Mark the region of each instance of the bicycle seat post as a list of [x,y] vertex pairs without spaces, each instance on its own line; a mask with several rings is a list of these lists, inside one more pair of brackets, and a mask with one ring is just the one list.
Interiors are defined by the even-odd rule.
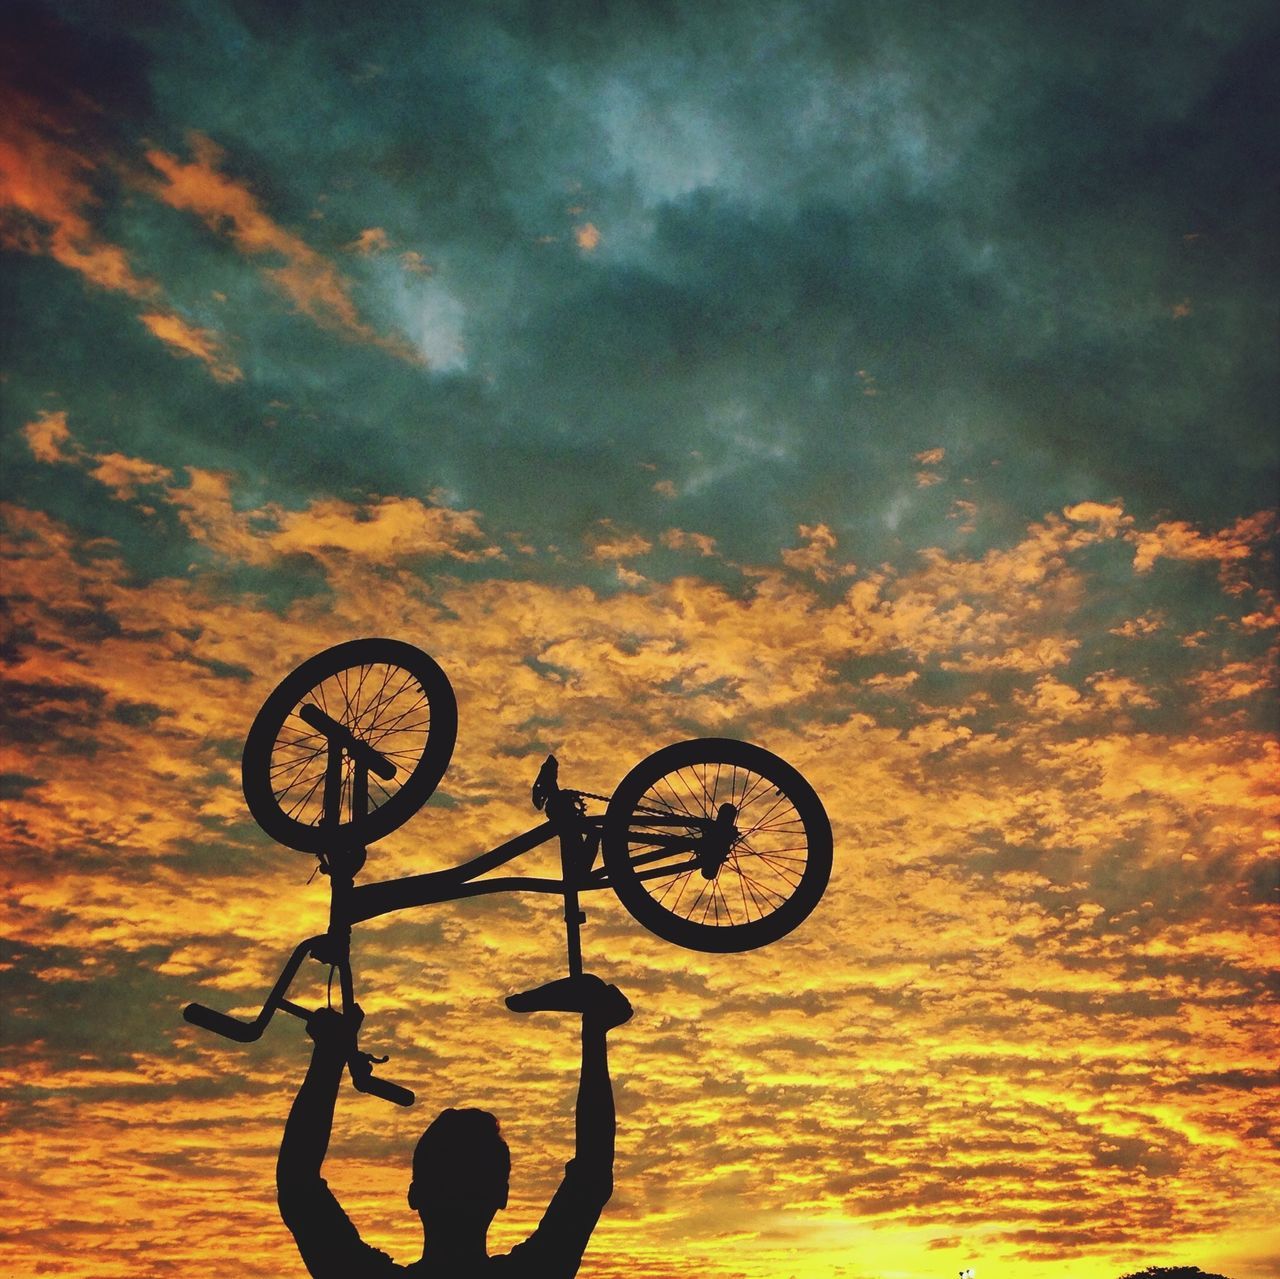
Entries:
[[578,890],[581,864],[583,860],[583,839],[580,807],[577,794],[558,791],[548,799],[547,812],[555,825],[559,838],[568,967],[570,977],[582,976],[583,971],[580,928],[586,917],[579,905]]

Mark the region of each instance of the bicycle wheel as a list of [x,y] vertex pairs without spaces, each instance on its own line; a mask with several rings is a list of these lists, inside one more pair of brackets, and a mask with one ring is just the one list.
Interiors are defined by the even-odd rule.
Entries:
[[[242,787],[250,811],[266,833],[288,847],[313,854],[364,845],[390,833],[415,813],[437,787],[451,757],[457,730],[456,700],[447,677],[433,659],[408,643],[370,637],[339,644],[305,661],[270,694],[251,726],[242,757]],[[391,778],[368,770],[366,812],[357,812],[356,768],[349,750],[343,750],[340,800],[337,813],[323,823],[329,738],[317,722],[329,722],[331,733],[347,735],[395,765]]]
[[761,747],[730,739],[697,739],[670,745],[637,764],[618,786],[607,806],[601,852],[610,883],[633,918],[664,939],[697,951],[732,952],[756,948],[780,938],[800,924],[816,906],[829,880],[833,842],[828,818],[814,790],[792,766]]

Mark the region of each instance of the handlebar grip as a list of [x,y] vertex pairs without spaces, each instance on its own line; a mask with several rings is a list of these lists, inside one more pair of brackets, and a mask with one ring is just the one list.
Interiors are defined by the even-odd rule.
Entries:
[[191,1003],[184,1008],[183,1015],[185,1020],[201,1028],[239,1042],[252,1042],[261,1037],[263,1028],[257,1021],[247,1022],[196,1003]]
[[415,1094],[410,1090],[387,1080],[368,1074],[358,1078],[353,1076],[354,1087],[359,1091],[382,1098],[400,1106],[408,1107],[414,1104]]

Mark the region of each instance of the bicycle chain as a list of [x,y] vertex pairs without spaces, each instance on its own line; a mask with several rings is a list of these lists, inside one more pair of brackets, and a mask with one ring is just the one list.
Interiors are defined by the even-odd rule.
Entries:
[[[672,812],[638,807],[633,810],[635,814],[665,818],[680,815]],[[571,792],[582,799],[592,799],[600,801],[608,805],[614,797],[578,790]]]

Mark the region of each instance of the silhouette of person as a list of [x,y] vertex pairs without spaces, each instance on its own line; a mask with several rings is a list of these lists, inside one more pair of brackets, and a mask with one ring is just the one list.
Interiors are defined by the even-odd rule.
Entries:
[[434,1279],[491,1275],[519,1279],[573,1279],[600,1213],[611,1194],[616,1120],[607,1063],[606,1034],[632,1017],[631,1004],[618,989],[589,974],[563,979],[507,1000],[513,1011],[564,1010],[582,1014],[582,1063],[576,1110],[576,1152],[536,1232],[506,1255],[488,1257],[485,1238],[492,1219],[507,1201],[511,1157],[495,1116],[478,1109],[445,1109],[427,1129],[415,1149],[407,1203],[420,1215],[424,1236],[423,1254],[418,1262],[403,1267],[362,1240],[320,1174],[329,1141],[337,1091],[363,1015],[357,1006],[348,1015],[321,1008],[306,1023],[314,1045],[310,1064],[287,1120],[276,1169],[280,1212],[313,1279],[374,1279],[401,1274]]

